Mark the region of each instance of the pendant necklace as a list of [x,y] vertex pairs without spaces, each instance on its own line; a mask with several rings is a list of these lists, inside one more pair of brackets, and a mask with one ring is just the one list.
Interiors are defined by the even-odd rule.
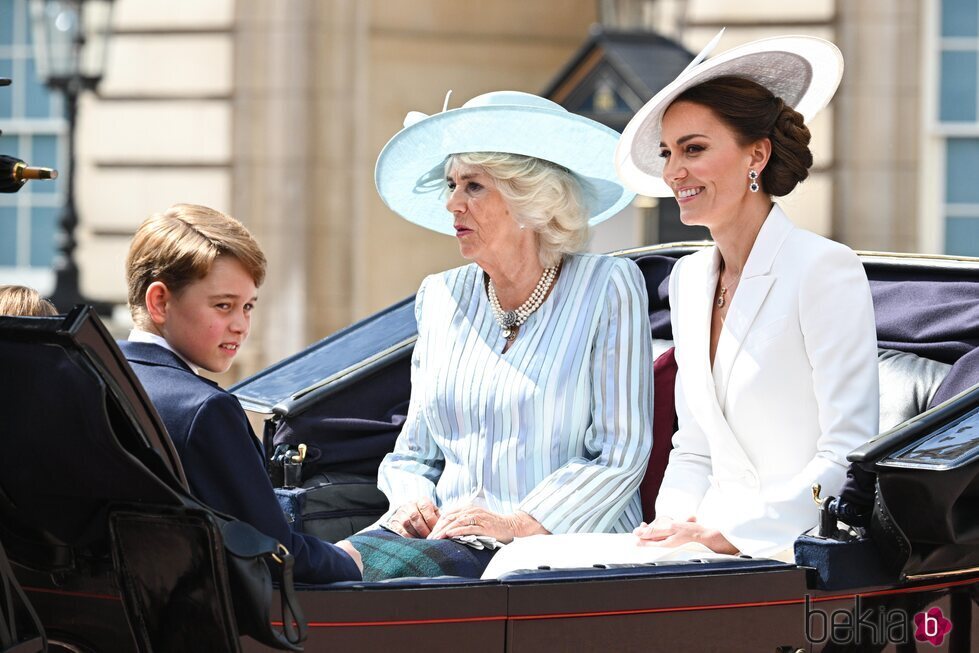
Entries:
[[[727,302],[726,295],[729,288],[721,283],[718,295],[715,304],[717,308],[723,308]],[[741,273],[738,273],[731,288],[736,287],[740,279]],[[719,274],[719,278],[723,281],[723,269]]]
[[502,330],[502,334],[507,341],[511,341],[515,339],[519,328],[542,304],[555,279],[560,265],[544,269],[536,286],[528,299],[516,309],[509,311],[504,311],[500,304],[492,279],[488,283],[488,295],[491,308],[495,318]]

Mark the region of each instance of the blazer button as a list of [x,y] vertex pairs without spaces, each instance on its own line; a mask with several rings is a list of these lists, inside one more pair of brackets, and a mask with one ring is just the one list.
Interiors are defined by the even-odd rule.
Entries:
[[757,488],[759,484],[758,479],[756,475],[750,472],[745,472],[742,477],[744,484],[749,487]]

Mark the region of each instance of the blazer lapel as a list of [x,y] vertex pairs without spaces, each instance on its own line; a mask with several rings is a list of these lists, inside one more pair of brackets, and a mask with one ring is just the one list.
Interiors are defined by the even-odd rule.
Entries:
[[711,257],[709,265],[703,270],[703,274],[692,280],[690,294],[697,297],[697,301],[694,307],[695,313],[686,324],[692,324],[694,328],[691,333],[696,335],[695,343],[696,347],[696,358],[699,368],[708,371],[704,380],[712,386],[713,382],[710,373],[711,366],[710,357],[710,327],[720,264],[720,254],[715,246],[711,251]]
[[720,336],[714,363],[718,401],[722,406],[725,400],[731,371],[744,341],[764,303],[775,280],[775,276],[771,274],[772,267],[781,246],[794,226],[776,204],[762,225],[745,265],[740,282],[729,308]]
[[685,399],[691,412],[711,442],[711,457],[724,462],[724,468],[734,466],[740,469],[750,470],[754,468],[726,420],[720,407],[709,355],[711,321],[720,261],[719,252],[714,247],[710,252],[710,261],[699,260],[693,265],[685,265],[679,281],[682,332],[674,334],[689,358],[689,364],[681,364],[680,368],[682,376]]
[[674,337],[679,346],[677,352],[690,362],[682,366],[684,372],[683,384],[692,413],[701,414],[710,408],[710,399],[714,394],[709,354],[711,314],[719,267],[720,257],[716,247],[710,250],[691,255],[688,261],[683,261],[683,273],[679,277],[677,304],[680,312],[678,322],[681,330],[677,331],[674,324]]

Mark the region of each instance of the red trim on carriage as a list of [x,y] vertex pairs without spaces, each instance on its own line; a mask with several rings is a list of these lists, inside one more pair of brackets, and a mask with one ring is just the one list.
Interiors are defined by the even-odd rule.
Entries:
[[[523,621],[618,616],[678,612],[703,611],[793,605],[801,605],[805,603],[805,597],[778,600],[721,604],[709,604],[625,610],[504,616],[505,615],[449,618],[385,621],[329,622],[308,621],[308,627],[313,628],[376,627],[387,626],[425,625],[503,621]],[[852,600],[859,596],[863,598],[884,596],[945,589],[960,586],[979,583],[977,577],[968,579],[930,585],[922,585],[860,593],[837,594],[824,596],[809,596],[810,603]],[[273,625],[281,627],[281,622],[273,622]]]

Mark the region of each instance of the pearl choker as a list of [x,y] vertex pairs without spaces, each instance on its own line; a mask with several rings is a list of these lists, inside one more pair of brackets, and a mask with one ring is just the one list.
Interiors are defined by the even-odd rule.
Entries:
[[488,295],[491,308],[495,318],[502,330],[502,334],[506,340],[511,341],[515,339],[519,327],[540,307],[553,283],[560,266],[545,268],[534,290],[526,301],[513,311],[504,311],[501,306],[492,281],[488,282]]

